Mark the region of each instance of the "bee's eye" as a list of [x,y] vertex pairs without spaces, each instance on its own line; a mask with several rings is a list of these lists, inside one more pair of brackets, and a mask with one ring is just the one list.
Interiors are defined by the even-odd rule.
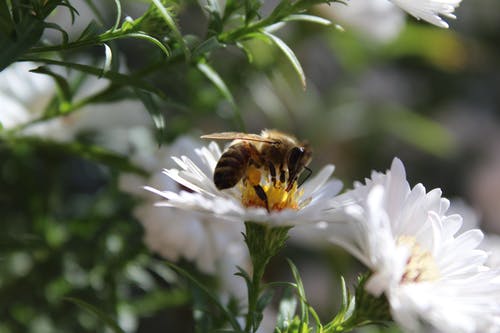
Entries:
[[294,167],[296,166],[299,161],[302,157],[304,153],[304,148],[302,147],[295,147],[291,149],[288,159],[288,164],[289,168],[293,166]]

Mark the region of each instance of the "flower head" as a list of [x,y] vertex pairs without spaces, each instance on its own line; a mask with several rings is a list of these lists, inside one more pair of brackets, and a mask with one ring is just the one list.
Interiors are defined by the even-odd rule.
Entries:
[[391,0],[393,3],[418,19],[422,19],[439,27],[443,28],[447,28],[450,26],[439,16],[445,16],[449,18],[457,18],[453,13],[455,9],[459,6],[461,0]]
[[376,296],[384,293],[389,301],[393,318],[404,327],[413,331],[420,329],[422,323],[432,326],[440,331],[465,332],[481,332],[498,330],[500,319],[500,271],[488,269],[484,264],[487,258],[487,253],[477,248],[483,237],[482,232],[476,229],[457,234],[463,222],[460,215],[445,215],[450,201],[441,197],[441,192],[438,188],[427,193],[421,183],[411,188],[406,180],[404,166],[396,158],[387,174],[375,173],[363,184],[356,184],[355,189],[347,192],[339,198],[348,221],[345,225],[334,223],[328,225],[330,241],[342,245],[373,271],[365,289]]
[[[213,177],[215,167],[222,153],[218,145],[214,141],[206,147],[194,150],[202,163],[197,163],[185,156],[173,157],[179,168],[165,169],[164,173],[186,189],[179,192],[171,191],[163,191],[150,187],[145,188],[167,199],[156,206],[176,207],[185,210],[200,212],[220,219],[238,221],[250,221],[264,223],[268,223],[272,226],[291,226],[302,223],[308,223],[316,222],[322,219],[327,207],[325,200],[336,195],[341,187],[341,182],[334,180],[328,181],[335,168],[331,165],[325,166],[317,175],[300,187],[296,183],[290,184],[272,180],[274,176],[255,170],[248,170],[249,177],[257,177],[253,181],[245,182],[240,181],[236,186],[225,190],[219,190],[214,184]],[[253,186],[256,182],[260,185],[258,190]],[[268,203],[263,202],[263,191]]]

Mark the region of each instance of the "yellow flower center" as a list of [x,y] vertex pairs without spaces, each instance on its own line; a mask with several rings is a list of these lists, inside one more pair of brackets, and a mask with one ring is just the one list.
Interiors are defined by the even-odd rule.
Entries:
[[[294,182],[287,192],[288,182],[282,182],[278,179],[272,180],[270,174],[260,169],[250,167],[247,171],[247,178],[239,184],[240,185],[242,196],[242,202],[245,207],[261,207],[265,208],[269,211],[280,211],[284,209],[292,209],[296,210],[300,209],[298,201],[303,194],[303,190],[298,188],[297,180]],[[260,187],[261,189],[256,189],[256,187]]]
[[434,258],[430,252],[420,247],[414,236],[400,236],[397,240],[397,246],[405,246],[409,248],[411,252],[406,264],[405,270],[401,280],[401,284],[408,283],[412,283],[437,280],[440,275],[439,269]]

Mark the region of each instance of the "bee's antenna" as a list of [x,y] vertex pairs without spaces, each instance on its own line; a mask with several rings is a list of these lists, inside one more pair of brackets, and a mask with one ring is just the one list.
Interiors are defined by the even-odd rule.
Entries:
[[302,186],[305,181],[311,176],[312,172],[312,170],[310,168],[306,167],[304,167],[305,171],[307,171],[307,173],[298,186]]

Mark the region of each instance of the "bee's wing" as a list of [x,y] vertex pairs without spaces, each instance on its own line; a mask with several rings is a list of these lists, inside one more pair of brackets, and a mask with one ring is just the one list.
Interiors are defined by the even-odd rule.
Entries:
[[255,141],[269,143],[275,143],[275,140],[268,139],[261,136],[261,135],[245,133],[241,132],[221,132],[217,133],[214,133],[200,136],[203,139],[228,140],[242,140]]

